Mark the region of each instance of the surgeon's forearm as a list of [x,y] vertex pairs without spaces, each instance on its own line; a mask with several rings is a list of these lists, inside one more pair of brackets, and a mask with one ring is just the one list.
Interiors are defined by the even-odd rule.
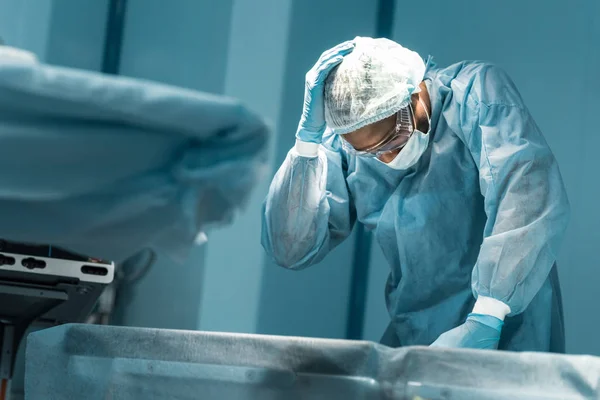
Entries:
[[297,147],[289,152],[286,159],[273,179],[263,210],[263,235],[262,240],[264,248],[275,260],[279,265],[292,269],[300,269],[310,265],[328,241],[328,221],[329,213],[325,203],[326,177],[326,157],[322,154],[312,157],[300,156]]
[[505,179],[497,179],[494,187],[504,189],[493,198],[486,198],[486,211],[489,217],[486,231],[490,232],[484,239],[473,275],[473,289],[477,296],[491,297],[504,303],[510,307],[510,314],[518,314],[524,311],[547,279],[554,263],[569,219],[569,206],[565,191],[555,162],[549,154],[545,159],[540,156],[535,160],[510,165],[504,176],[512,176],[513,180]]

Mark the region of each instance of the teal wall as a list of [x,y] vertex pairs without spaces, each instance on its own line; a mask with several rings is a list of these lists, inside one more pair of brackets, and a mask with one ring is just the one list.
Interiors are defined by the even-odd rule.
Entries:
[[49,39],[49,35],[52,19],[51,17],[54,0],[0,0],[0,35],[6,44],[25,49],[34,53],[41,59],[45,61]]
[[[120,74],[213,93],[221,94],[225,91],[228,48],[231,26],[232,0],[224,0],[216,2],[188,0],[128,0],[123,38],[120,68]],[[126,303],[121,303],[120,322],[128,325],[180,329],[199,329],[201,301],[204,287],[205,259],[208,246],[194,248],[186,262],[181,265],[159,256],[158,260],[148,274],[139,284],[123,289],[122,297]]]

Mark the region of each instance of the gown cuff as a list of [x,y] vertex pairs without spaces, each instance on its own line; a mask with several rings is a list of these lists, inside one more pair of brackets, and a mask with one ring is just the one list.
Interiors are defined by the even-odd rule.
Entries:
[[511,311],[510,307],[506,304],[496,299],[489,297],[482,296],[478,296],[478,297],[474,306],[472,313],[476,314],[480,314],[489,315],[497,318],[503,321],[505,318]]
[[318,143],[304,142],[296,138],[295,150],[298,155],[303,157],[312,158],[317,157],[318,153],[319,145]]

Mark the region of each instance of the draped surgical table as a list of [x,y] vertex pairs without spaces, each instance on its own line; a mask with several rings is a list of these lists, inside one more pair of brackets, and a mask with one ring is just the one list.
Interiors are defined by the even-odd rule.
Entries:
[[83,399],[91,400],[112,399],[130,400],[139,399],[215,400],[232,399],[248,400],[339,399],[349,400],[358,399],[527,399],[600,399],[600,358],[588,356],[571,356],[534,353],[514,353],[494,351],[448,350],[421,347],[394,349],[368,342],[168,330],[85,325],[64,325],[31,334],[27,343],[25,390],[26,400]]

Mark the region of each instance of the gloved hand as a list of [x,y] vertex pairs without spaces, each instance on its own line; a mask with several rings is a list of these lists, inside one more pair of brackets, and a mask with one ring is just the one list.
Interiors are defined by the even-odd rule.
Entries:
[[328,75],[335,66],[342,62],[344,56],[352,52],[354,45],[353,41],[348,41],[338,45],[322,54],[317,62],[306,74],[304,104],[302,116],[300,120],[296,136],[300,141],[320,144],[322,140],[322,136],[326,128],[324,112],[324,83]]
[[468,317],[465,323],[453,329],[442,334],[431,346],[436,347],[466,348],[479,349],[497,349],[498,344],[500,337],[503,321],[490,315],[476,314],[471,313]]

